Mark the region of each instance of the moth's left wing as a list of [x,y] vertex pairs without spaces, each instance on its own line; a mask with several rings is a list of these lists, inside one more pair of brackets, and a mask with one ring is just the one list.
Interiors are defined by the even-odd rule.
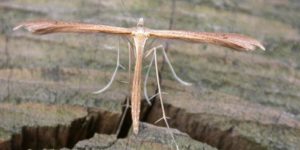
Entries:
[[264,46],[258,41],[252,38],[245,36],[237,34],[231,33],[219,33],[199,32],[189,32],[185,31],[167,30],[156,30],[148,29],[149,35],[151,37],[157,38],[174,39],[188,41],[193,42],[206,43],[210,44],[223,46],[226,47],[231,48],[238,51],[251,51],[256,49],[256,47],[261,48],[259,49],[265,50]]
[[88,24],[80,23],[75,23],[56,21],[32,21],[28,22],[22,23],[14,28],[14,30],[16,30],[23,27],[29,31],[36,34],[45,34],[63,32],[68,32],[87,33],[104,33],[113,34],[128,35],[132,33],[132,30],[128,28],[124,28],[111,26],[101,25]]

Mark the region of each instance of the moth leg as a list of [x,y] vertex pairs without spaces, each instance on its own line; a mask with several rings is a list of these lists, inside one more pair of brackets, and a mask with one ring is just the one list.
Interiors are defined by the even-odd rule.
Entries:
[[163,48],[163,45],[159,45],[157,46],[156,46],[148,50],[147,51],[145,55],[145,57],[147,57],[152,53],[154,53],[152,52],[160,48]]
[[160,84],[159,73],[158,69],[157,56],[156,49],[154,52],[154,58],[156,77],[157,82],[158,94],[161,104],[162,112],[163,117],[162,115],[163,120],[165,120],[166,125],[169,129],[169,123],[168,125],[167,118],[168,118],[165,113],[164,105],[162,99],[161,87]]
[[[129,57],[128,64],[128,79],[130,84],[132,79],[131,78],[131,74],[132,68],[131,70],[132,64],[132,59],[133,53],[132,46],[130,42],[128,42],[128,59]],[[131,91],[130,87],[130,85],[128,90],[130,94],[130,89]]]
[[158,95],[156,94],[149,98],[149,97],[147,93],[147,83],[148,79],[151,69],[154,59],[154,51],[158,49],[158,48],[162,48],[163,46],[164,45],[160,45],[155,47],[154,47],[147,51],[145,57],[148,57],[152,52],[153,54],[153,55],[149,65],[148,64],[148,69],[146,74],[145,76],[144,83],[144,87],[143,89],[145,98],[149,105],[151,105],[151,99],[152,99]]
[[[144,91],[144,94],[145,98],[147,101],[149,105],[151,105],[151,101],[154,97],[158,96],[159,93],[154,94],[153,96],[149,97],[147,93],[147,83],[148,79],[151,69],[151,68],[153,64],[154,58],[154,53],[152,57],[152,58],[149,65],[148,64],[148,69],[146,75],[145,74],[144,85],[144,89],[143,87]],[[162,94],[166,94],[168,93],[162,92]]]
[[175,71],[174,70],[174,69],[167,55],[164,47],[162,47],[162,51],[166,61],[175,79],[180,83],[186,86],[189,86],[193,84],[188,82],[187,82],[178,77]]
[[[163,120],[165,123],[167,128],[170,129],[170,127],[167,120],[171,118],[166,116],[163,102],[162,98],[162,94],[164,94],[161,90],[159,75],[158,65],[157,58],[157,50],[160,49],[163,51],[163,54],[166,61],[175,79],[179,82],[184,85],[191,85],[191,83],[186,82],[179,78],[175,72],[171,63],[169,59],[163,46],[164,45],[159,45],[147,51],[145,57],[147,57],[152,53],[153,55],[149,65],[148,64],[148,69],[146,75],[145,74],[144,87],[144,92],[145,98],[150,105],[150,100],[157,96],[159,96],[159,97],[161,104],[162,112],[163,116],[154,123],[157,123]],[[158,93],[149,98],[147,92],[147,82],[150,72],[151,68],[153,64],[153,60],[155,62],[155,66],[156,76],[157,83]],[[176,145],[176,149],[179,149],[175,139],[174,134],[169,131],[172,138],[172,140],[175,144]]]
[[120,55],[120,49],[118,46],[117,55],[117,63],[113,74],[112,75],[111,79],[107,85],[101,89],[92,93],[97,94],[98,94],[103,92],[109,88],[112,84],[114,80],[117,73],[118,69],[120,66],[120,61],[119,63]]
[[154,53],[152,57],[152,58],[149,65],[148,64],[148,69],[146,75],[145,74],[144,84],[144,88],[143,89],[145,98],[149,105],[151,105],[151,101],[152,97],[150,99],[147,93],[147,83],[150,72],[154,59]]
[[[127,96],[124,103],[122,105],[122,113],[120,118],[118,127],[116,131],[117,138],[116,141],[119,138],[123,138],[125,137],[127,133],[126,132],[127,128],[126,130],[126,122],[127,122],[126,118],[128,118],[129,112],[131,107],[130,104],[130,98],[131,97]],[[125,130],[125,132],[123,131],[121,130]]]
[[165,59],[170,69],[172,74],[177,81],[182,84],[186,86],[189,86],[193,84],[189,82],[187,82],[183,80],[179,77],[178,76],[175,71],[166,53],[165,49],[162,45],[158,45],[160,46],[157,46],[149,50],[148,51],[145,56],[145,57],[149,57],[147,56],[152,53],[154,50],[161,49],[163,53]]
[[168,119],[169,119],[171,118],[167,117],[165,111],[163,102],[162,97],[161,87],[160,84],[159,73],[157,59],[157,50],[154,50],[154,59],[155,65],[156,75],[157,85],[158,91],[158,95],[160,100],[162,112],[162,118],[158,119],[156,122],[156,123],[162,120],[164,120],[166,126],[172,138],[172,140],[175,144],[176,145],[176,149],[179,149],[178,144],[176,142],[174,135],[170,130],[170,125],[169,127]]

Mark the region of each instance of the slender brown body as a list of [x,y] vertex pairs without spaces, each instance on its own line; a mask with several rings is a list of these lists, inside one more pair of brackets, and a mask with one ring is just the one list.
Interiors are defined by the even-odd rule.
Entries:
[[236,34],[228,33],[218,33],[196,32],[181,31],[167,30],[156,30],[144,28],[144,23],[142,18],[140,18],[136,28],[126,28],[110,26],[102,25],[98,25],[78,23],[70,23],[55,21],[36,21],[23,23],[13,29],[15,30],[24,27],[28,30],[34,33],[39,34],[45,34],[61,32],[72,32],[87,33],[96,32],[113,34],[129,36],[132,36],[134,41],[135,47],[135,54],[136,59],[131,92],[131,108],[133,124],[133,130],[135,134],[138,134],[139,126],[139,122],[141,99],[141,94],[142,64],[144,49],[145,44],[148,38],[157,38],[174,39],[187,41],[201,43],[205,43],[223,46],[236,50],[241,51],[251,51],[258,47],[265,51],[265,49],[262,44],[258,41],[254,39],[249,37]]
[[131,109],[133,124],[133,130],[136,135],[138,133],[139,125],[140,110],[141,100],[140,101],[141,95],[141,81],[142,75],[141,77],[142,67],[142,62],[143,54],[142,47],[138,46],[137,45],[136,54],[136,59],[134,71],[132,83],[131,98]]
[[144,30],[143,24],[143,20],[141,20],[138,22],[138,26],[136,32],[133,32],[133,36],[135,47],[135,51],[136,57],[133,79],[132,83],[131,98],[131,109],[133,124],[133,131],[136,135],[138,133],[139,127],[140,110],[141,100],[141,90],[142,68],[142,64],[144,48],[147,38],[148,40],[148,35]]

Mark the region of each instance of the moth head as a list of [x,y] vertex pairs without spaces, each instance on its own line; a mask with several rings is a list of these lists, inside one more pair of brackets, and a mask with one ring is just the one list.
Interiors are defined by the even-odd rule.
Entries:
[[137,25],[137,27],[144,27],[144,19],[143,18],[139,18]]

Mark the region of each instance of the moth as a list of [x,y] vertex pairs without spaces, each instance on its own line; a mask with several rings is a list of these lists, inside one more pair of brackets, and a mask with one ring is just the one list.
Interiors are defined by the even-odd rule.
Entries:
[[23,27],[29,31],[35,34],[46,34],[62,32],[93,33],[101,33],[114,34],[122,36],[128,36],[132,38],[134,42],[135,59],[135,63],[133,77],[131,85],[131,111],[133,123],[133,132],[138,135],[139,129],[139,121],[141,101],[141,93],[142,65],[145,45],[147,41],[147,39],[152,38],[170,39],[181,40],[191,42],[204,43],[222,46],[238,51],[252,51],[258,48],[265,50],[264,46],[257,40],[249,37],[237,34],[231,33],[221,33],[199,32],[194,32],[174,30],[157,30],[151,29],[144,27],[144,22],[143,18],[140,18],[137,23],[137,27],[127,28],[119,27],[103,25],[99,25],[79,23],[75,23],[56,21],[33,21],[21,23],[12,30],[16,30]]

